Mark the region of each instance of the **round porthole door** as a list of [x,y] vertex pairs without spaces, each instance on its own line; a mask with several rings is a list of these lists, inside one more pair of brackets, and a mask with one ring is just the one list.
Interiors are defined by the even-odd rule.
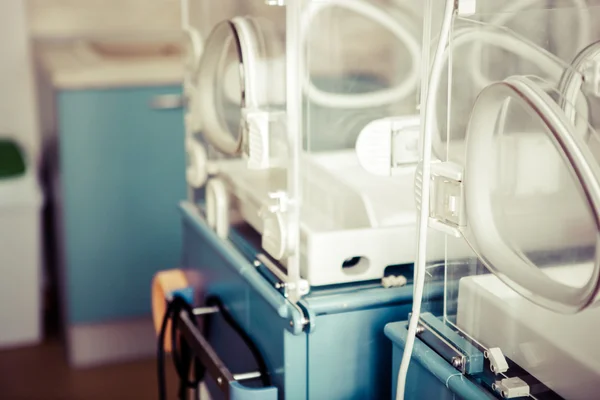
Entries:
[[537,304],[554,311],[564,313],[575,313],[597,303],[599,290],[600,174],[598,157],[587,144],[585,137],[598,134],[587,123],[587,112],[577,113],[576,105],[570,105],[545,82],[525,77],[513,77],[489,86],[482,91],[476,101],[467,127],[462,184],[461,207],[463,218],[457,222],[459,230],[485,267],[521,295]]

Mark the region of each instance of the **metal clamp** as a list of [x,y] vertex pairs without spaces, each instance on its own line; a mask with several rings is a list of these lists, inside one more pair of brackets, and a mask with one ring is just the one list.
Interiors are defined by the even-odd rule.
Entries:
[[[285,298],[289,300],[290,304],[296,309],[297,309],[302,317],[299,322],[301,331],[310,324],[309,318],[303,309],[297,303],[294,298],[290,298],[290,293],[302,297],[310,292],[310,286],[307,280],[301,279],[297,283],[290,282],[288,276],[273,262],[265,254],[257,254],[253,264],[257,268],[264,266],[271,272],[276,280],[273,284],[275,288],[282,293]],[[294,326],[294,321],[290,319],[290,326]]]
[[431,174],[432,186],[430,200],[430,208],[431,212],[429,223],[431,227],[456,237],[460,236],[460,228],[466,224],[466,216],[464,198],[464,183],[463,185],[464,172],[462,166],[452,162],[432,163],[431,170]]
[[283,292],[284,297],[289,298],[289,292],[296,290],[299,296],[303,296],[309,293],[310,287],[308,281],[301,279],[297,282],[291,282],[286,274],[273,262],[264,254],[258,254],[254,263],[254,267],[264,266],[273,274],[278,281],[274,285],[276,289],[284,291]]
[[419,338],[446,360],[455,368],[465,375],[473,375],[483,372],[484,364],[484,358],[483,353],[464,338],[459,335],[431,313],[422,313],[419,319],[419,325],[417,329],[417,334]]

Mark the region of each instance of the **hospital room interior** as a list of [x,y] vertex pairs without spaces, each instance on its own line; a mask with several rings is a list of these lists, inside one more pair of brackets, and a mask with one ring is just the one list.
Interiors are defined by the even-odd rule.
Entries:
[[600,183],[600,89],[600,0],[0,0],[0,399],[317,400],[600,399]]

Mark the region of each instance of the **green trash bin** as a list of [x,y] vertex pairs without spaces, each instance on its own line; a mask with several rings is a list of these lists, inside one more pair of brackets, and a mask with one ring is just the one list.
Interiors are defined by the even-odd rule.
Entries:
[[24,175],[26,171],[25,159],[22,150],[14,141],[7,139],[0,139],[0,180],[18,177]]

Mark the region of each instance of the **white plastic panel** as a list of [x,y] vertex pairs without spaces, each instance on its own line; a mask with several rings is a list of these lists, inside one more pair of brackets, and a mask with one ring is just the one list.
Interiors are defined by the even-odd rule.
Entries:
[[300,171],[302,187],[301,232],[301,271],[315,285],[381,279],[387,266],[410,263],[414,260],[415,210],[412,188],[416,167],[419,124],[418,113],[418,91],[420,80],[422,7],[418,2],[378,0],[334,0],[330,1],[302,1],[300,29],[304,48],[299,59],[302,100],[301,120],[303,156]]
[[[457,325],[483,343],[492,343],[501,349],[504,355],[522,367],[542,382],[546,382],[551,389],[563,397],[569,399],[591,399],[596,397],[598,377],[600,373],[600,356],[592,333],[600,329],[600,309],[596,308],[576,315],[565,315],[552,312],[525,299],[492,274],[466,277],[460,281],[457,315]],[[568,267],[556,267],[550,271],[556,279],[579,285],[583,282],[572,281],[587,273],[589,265],[582,264]],[[547,368],[551,365],[557,368]]]

